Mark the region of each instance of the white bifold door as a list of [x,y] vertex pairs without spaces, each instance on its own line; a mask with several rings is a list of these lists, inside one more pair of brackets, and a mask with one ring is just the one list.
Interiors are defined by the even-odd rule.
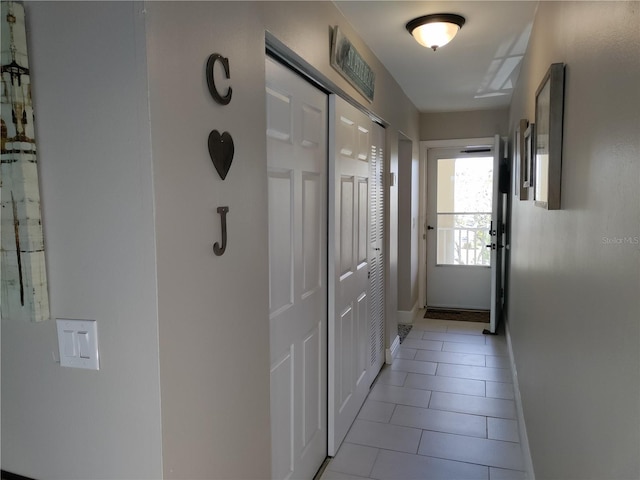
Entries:
[[372,121],[369,117],[340,98],[334,96],[334,153],[330,183],[330,243],[329,276],[334,280],[334,288],[330,291],[329,354],[329,456],[335,455],[369,392],[370,386],[382,365],[384,344],[382,246],[382,160],[384,129]]
[[266,63],[267,145],[269,233],[270,302],[272,479],[311,479],[327,457],[327,193],[328,96],[294,73],[268,58]]
[[384,129],[367,116],[338,97],[327,95],[279,63],[267,58],[266,75],[268,201],[269,220],[270,360],[272,450],[272,479],[311,479],[326,457],[335,454],[363,403],[371,385],[384,361],[383,177]]

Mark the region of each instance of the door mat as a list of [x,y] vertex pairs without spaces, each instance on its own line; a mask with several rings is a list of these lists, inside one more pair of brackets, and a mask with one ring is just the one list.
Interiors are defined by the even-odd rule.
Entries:
[[399,322],[398,327],[398,331],[399,339],[400,343],[402,343],[411,330],[413,326],[414,325],[408,324],[400,324]]
[[440,309],[434,308],[427,308],[424,318],[432,319],[464,321],[471,322],[490,323],[490,311],[470,310]]

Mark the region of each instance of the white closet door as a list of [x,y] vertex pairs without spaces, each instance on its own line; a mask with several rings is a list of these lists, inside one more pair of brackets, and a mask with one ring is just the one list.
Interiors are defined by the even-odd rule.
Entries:
[[335,455],[365,399],[370,387],[370,332],[369,233],[369,204],[370,200],[369,165],[371,154],[373,123],[367,116],[338,97],[333,97],[335,101],[335,113],[334,164],[330,210],[334,211],[330,223],[333,231],[329,233],[333,243],[330,247],[330,274],[333,278],[334,287],[330,305],[333,314],[329,323],[329,456]]
[[327,456],[327,263],[326,204],[327,134],[328,124],[327,115],[328,97],[300,77],[271,59],[267,59],[266,70],[268,196],[269,226],[271,387],[272,479],[312,478]]
[[370,346],[371,355],[370,384],[374,381],[384,363],[384,341],[385,337],[384,308],[384,213],[384,138],[385,132],[383,127],[374,123],[372,127],[372,139],[370,169],[370,235]]

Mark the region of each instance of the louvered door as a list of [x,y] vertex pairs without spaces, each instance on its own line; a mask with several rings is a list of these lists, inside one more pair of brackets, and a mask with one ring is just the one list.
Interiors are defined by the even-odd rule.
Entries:
[[370,264],[369,268],[370,274],[370,363],[371,367],[369,370],[371,384],[379,372],[384,362],[384,342],[385,336],[384,327],[384,249],[384,184],[383,180],[384,164],[384,128],[377,124],[372,124],[372,138],[369,182],[370,186]]

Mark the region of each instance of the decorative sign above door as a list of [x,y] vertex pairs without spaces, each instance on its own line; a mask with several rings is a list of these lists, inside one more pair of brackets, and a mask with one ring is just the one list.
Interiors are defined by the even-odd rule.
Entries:
[[331,59],[331,66],[337,71],[368,100],[372,102],[374,97],[375,83],[375,73],[371,67],[367,64],[360,54],[336,25],[333,30],[330,59]]

